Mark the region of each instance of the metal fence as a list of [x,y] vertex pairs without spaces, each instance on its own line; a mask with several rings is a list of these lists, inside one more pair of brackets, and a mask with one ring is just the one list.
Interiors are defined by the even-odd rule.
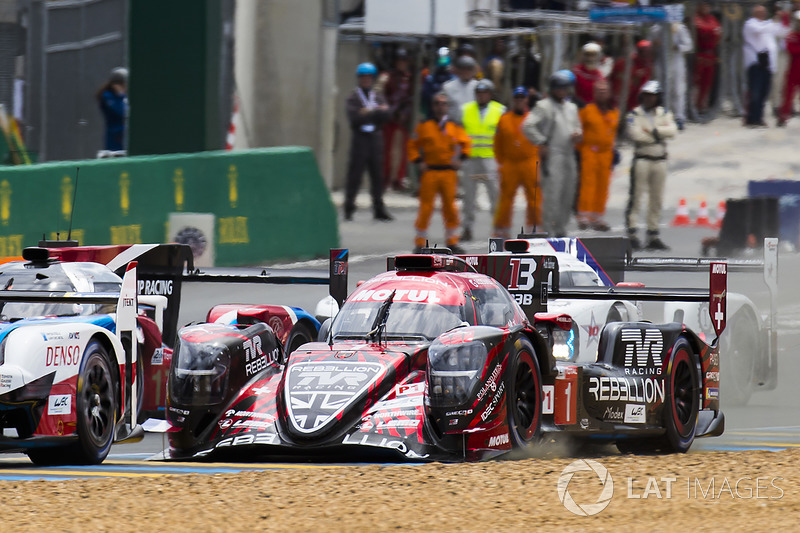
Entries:
[[114,67],[125,65],[127,37],[127,0],[19,0],[27,25],[26,52],[26,84],[24,114],[24,133],[29,150],[38,154],[38,161],[92,158],[103,145],[104,123],[95,95]]

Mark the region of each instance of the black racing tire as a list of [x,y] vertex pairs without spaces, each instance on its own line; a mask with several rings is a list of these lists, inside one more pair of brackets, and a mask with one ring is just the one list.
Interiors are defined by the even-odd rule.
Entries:
[[521,337],[515,341],[506,375],[506,406],[510,441],[514,449],[522,449],[539,439],[542,414],[542,391],[541,374],[538,361],[533,347],[528,339]]
[[107,352],[99,342],[91,341],[85,350],[78,380],[76,399],[76,410],[78,441],[66,447],[55,447],[28,451],[29,458],[37,465],[62,465],[73,464],[80,465],[101,464],[108,454],[113,440],[117,409],[117,391]]
[[688,451],[695,439],[697,418],[701,405],[700,371],[698,361],[688,341],[681,336],[672,347],[670,361],[665,378],[665,403],[663,407],[664,424],[666,431],[662,441],[662,451],[669,453],[684,453]]
[[285,347],[285,355],[288,359],[289,355],[302,345],[309,342],[314,342],[318,335],[307,325],[303,322],[299,322],[293,326],[289,333]]
[[753,391],[757,362],[763,360],[762,354],[761,337],[757,325],[757,320],[750,308],[743,307],[730,318],[720,341],[720,394],[721,400],[725,405],[740,406],[747,404]]

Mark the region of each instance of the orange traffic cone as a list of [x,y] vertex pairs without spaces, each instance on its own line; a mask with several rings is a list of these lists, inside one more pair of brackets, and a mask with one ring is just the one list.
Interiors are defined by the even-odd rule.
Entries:
[[694,223],[694,226],[701,227],[713,227],[713,226],[709,218],[709,213],[706,201],[702,200],[700,206],[697,218]]
[[726,211],[726,201],[720,201],[717,208],[715,215],[714,228],[719,229],[721,228]]
[[677,209],[674,217],[671,223],[672,226],[684,226],[691,225],[687,203],[685,198],[681,198]]

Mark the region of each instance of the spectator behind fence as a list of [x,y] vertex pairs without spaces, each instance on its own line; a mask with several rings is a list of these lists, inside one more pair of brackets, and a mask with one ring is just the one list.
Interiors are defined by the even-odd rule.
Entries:
[[695,56],[694,77],[693,83],[696,89],[695,104],[698,113],[703,114],[708,110],[710,93],[714,80],[717,58],[717,48],[722,35],[721,25],[717,19],[711,12],[710,2],[700,2],[694,20],[696,32],[697,52]]
[[433,73],[427,75],[424,79],[421,96],[421,106],[424,117],[429,118],[433,116],[432,101],[433,96],[442,90],[443,84],[455,78],[450,69],[450,62],[449,49],[445,47],[441,47],[437,52],[436,67]]
[[127,86],[128,76],[128,69],[119,67],[112,70],[109,79],[98,91],[96,96],[105,121],[105,128],[104,151],[117,152],[125,150],[126,119],[128,112]]
[[412,76],[409,66],[408,52],[401,48],[396,51],[394,67],[387,73],[383,91],[389,110],[389,118],[385,124],[383,130],[385,150],[384,165],[384,188],[391,187],[397,190],[403,189],[406,175],[406,148],[408,141],[413,97]]
[[778,126],[784,126],[787,120],[792,116],[794,95],[800,90],[800,10],[794,12],[793,17],[793,31],[785,38],[786,50],[789,57],[789,67],[787,72],[782,105],[779,114]]
[[[669,59],[667,71],[668,86],[666,88],[666,97],[667,106],[673,113],[679,130],[683,130],[686,117],[686,94],[687,90],[686,73],[687,69],[685,55],[693,51],[694,46],[691,35],[687,27],[682,23],[672,23],[669,27],[671,32],[670,39],[671,48],[669,52]],[[661,25],[656,25],[651,30],[654,46],[659,49],[663,41],[661,34]]]
[[632,109],[638,105],[638,95],[642,86],[653,77],[653,59],[652,42],[645,40],[640,40],[636,46],[636,50],[631,57],[631,63],[630,77],[626,102],[620,102],[624,86],[626,57],[619,57],[615,62],[611,77],[614,105],[620,107],[624,104],[626,110]]
[[561,70],[551,75],[549,82],[550,88],[548,98],[539,101],[523,122],[522,129],[525,136],[538,147],[539,156],[542,161],[541,185],[543,197],[543,225],[551,237],[566,237],[566,227],[573,209],[577,183],[577,163],[575,155],[575,146],[580,142],[582,133],[577,106],[567,98],[575,82],[575,75],[570,70]]
[[576,77],[575,92],[576,103],[580,108],[594,100],[594,87],[597,82],[605,79],[605,77],[600,69],[602,54],[602,47],[598,44],[594,42],[588,42],[582,48],[581,63],[574,66],[572,70]]
[[752,8],[752,16],[745,23],[743,29],[743,61],[746,74],[748,95],[745,125],[751,127],[766,126],[763,115],[765,102],[770,92],[773,73],[777,66],[778,47],[776,38],[780,36],[784,30],[781,25],[767,18],[766,8],[762,5],[757,5]]
[[464,55],[455,60],[455,71],[456,77],[443,84],[442,89],[448,98],[448,107],[452,116],[451,119],[461,125],[461,117],[459,111],[464,104],[475,100],[475,87],[478,82],[475,78],[476,66],[477,65],[474,59],[468,55]]

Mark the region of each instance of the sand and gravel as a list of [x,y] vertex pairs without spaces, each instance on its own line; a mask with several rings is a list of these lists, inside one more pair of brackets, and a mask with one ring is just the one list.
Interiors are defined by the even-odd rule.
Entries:
[[[1,482],[2,531],[241,531],[533,531],[698,531],[797,531],[800,526],[800,450],[773,452],[762,451],[694,453],[685,455],[643,456],[600,455],[590,458],[608,469],[615,489],[607,507],[594,516],[576,516],[562,505],[557,490],[559,477],[572,458],[527,459],[470,464],[336,466],[216,475],[192,475],[138,478],[99,478],[90,480]],[[595,504],[603,488],[593,470],[575,473],[566,489],[578,505]]]

